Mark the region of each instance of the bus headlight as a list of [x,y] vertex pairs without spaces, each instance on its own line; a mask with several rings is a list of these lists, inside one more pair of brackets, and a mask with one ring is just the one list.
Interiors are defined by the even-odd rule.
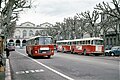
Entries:
[[38,51],[35,51],[35,53],[38,53]]
[[55,51],[51,50],[52,53]]

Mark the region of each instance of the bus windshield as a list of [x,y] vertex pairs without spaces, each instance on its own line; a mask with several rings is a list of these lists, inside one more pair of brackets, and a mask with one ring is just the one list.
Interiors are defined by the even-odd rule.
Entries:
[[92,44],[99,45],[103,45],[103,40],[94,40],[93,39]]
[[52,42],[52,38],[48,37],[40,37],[39,40],[39,44],[51,44]]

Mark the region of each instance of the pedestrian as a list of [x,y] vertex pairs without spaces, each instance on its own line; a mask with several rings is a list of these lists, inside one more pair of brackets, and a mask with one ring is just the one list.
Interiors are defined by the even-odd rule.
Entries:
[[2,57],[1,52],[0,55],[0,67],[3,66]]
[[10,54],[10,52],[7,46],[5,50],[6,52],[6,57],[8,58]]

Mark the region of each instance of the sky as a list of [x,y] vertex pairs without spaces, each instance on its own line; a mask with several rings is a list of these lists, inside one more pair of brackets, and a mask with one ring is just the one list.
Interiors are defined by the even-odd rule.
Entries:
[[19,17],[19,21],[18,19],[17,24],[22,24],[20,23],[29,22],[27,21],[34,23],[35,25],[39,25],[46,22],[50,23],[54,25],[57,22],[63,22],[64,18],[73,17],[77,14],[75,13],[79,13],[84,12],[89,10],[91,12],[93,11],[95,6],[97,6],[95,5],[104,2],[102,1],[110,3],[113,0],[32,0],[32,8],[30,9],[24,9],[24,11],[20,12]]

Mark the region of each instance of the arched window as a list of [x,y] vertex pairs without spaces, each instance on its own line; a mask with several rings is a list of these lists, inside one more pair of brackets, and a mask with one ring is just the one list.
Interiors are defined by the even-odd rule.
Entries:
[[25,30],[23,30],[23,38],[27,36],[27,31]]
[[29,32],[29,36],[32,36],[33,35],[33,31],[31,29]]
[[22,42],[22,46],[26,46],[26,40],[23,40]]
[[14,42],[14,40],[10,39],[9,42]]
[[15,38],[20,38],[21,31],[19,30],[18,29],[15,33]]
[[20,40],[16,40],[16,46],[20,46]]

